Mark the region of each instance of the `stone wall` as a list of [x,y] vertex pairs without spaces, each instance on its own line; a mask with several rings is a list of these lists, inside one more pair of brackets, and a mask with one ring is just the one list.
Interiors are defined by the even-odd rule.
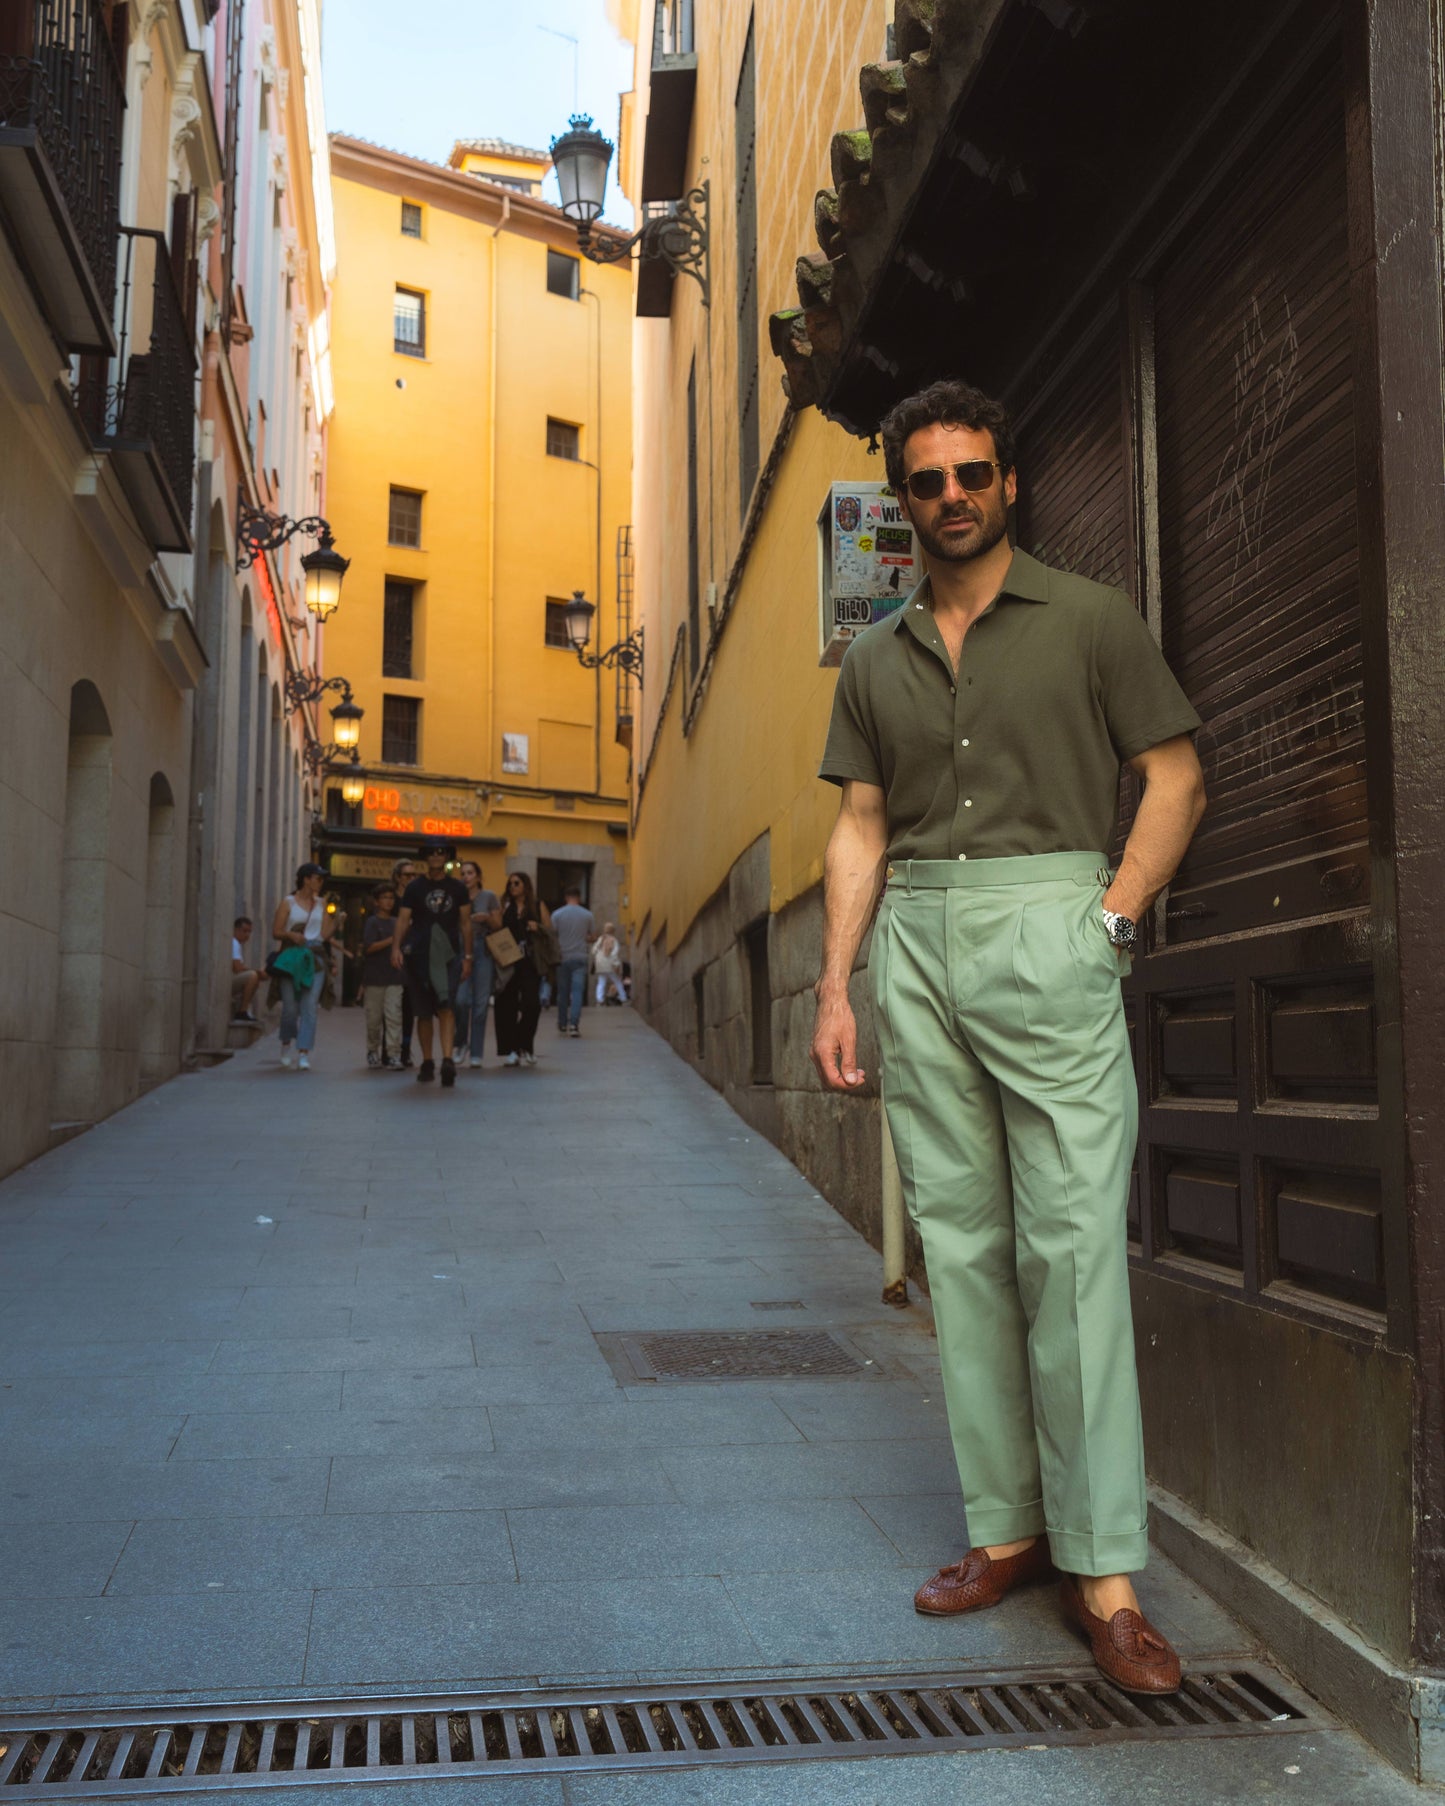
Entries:
[[[821,884],[813,887],[776,914],[770,913],[770,849],[766,833],[747,847],[675,950],[643,929],[634,963],[634,999],[649,1021],[755,1129],[779,1147],[873,1246],[881,1246],[879,1057],[867,971],[868,937],[855,964],[850,991],[859,1032],[859,1060],[868,1077],[863,1096],[845,1097],[824,1092],[809,1059],[822,940],[823,912]],[[755,1083],[752,944],[765,933],[770,1024],[771,1083]],[[909,1276],[922,1282],[922,1249],[910,1223],[908,1257]]]

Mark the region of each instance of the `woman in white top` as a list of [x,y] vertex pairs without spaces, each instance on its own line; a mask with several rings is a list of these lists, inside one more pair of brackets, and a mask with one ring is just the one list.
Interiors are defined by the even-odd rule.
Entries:
[[609,985],[615,988],[621,1002],[625,1005],[629,1002],[623,978],[624,950],[615,933],[614,925],[609,922],[604,925],[604,932],[593,948],[593,964],[596,977],[596,1002],[599,1006],[605,1002]]
[[328,913],[320,895],[325,874],[319,865],[308,862],[298,868],[295,890],[279,902],[273,921],[273,937],[281,949],[305,947],[315,956],[311,984],[303,989],[288,972],[278,973],[282,1004],[280,1031],[282,1066],[292,1066],[292,1042],[298,1043],[300,1070],[309,1070],[309,1053],[314,1044],[319,1001],[326,977],[335,918]]

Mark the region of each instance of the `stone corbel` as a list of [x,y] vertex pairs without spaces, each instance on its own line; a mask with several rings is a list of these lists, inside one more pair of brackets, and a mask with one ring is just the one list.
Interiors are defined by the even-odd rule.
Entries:
[[287,159],[284,146],[278,145],[273,150],[271,156],[271,180],[278,194],[285,192],[288,184]]
[[198,243],[203,245],[209,240],[218,228],[221,217],[221,210],[214,198],[209,193],[201,192],[198,201],[197,232]]
[[266,24],[260,35],[260,49],[259,56],[261,81],[264,89],[270,90],[277,81],[279,70],[276,45],[276,34],[273,26]]
[[174,0],[146,0],[134,10],[134,58],[139,74],[140,87],[145,88],[153,69],[153,47],[151,41],[153,32],[169,18],[173,11]]
[[171,133],[171,168],[173,182],[178,182],[183,163],[189,167],[192,186],[202,191],[214,188],[223,179],[222,153],[206,80],[205,62],[201,52],[185,52],[175,60],[172,78]]

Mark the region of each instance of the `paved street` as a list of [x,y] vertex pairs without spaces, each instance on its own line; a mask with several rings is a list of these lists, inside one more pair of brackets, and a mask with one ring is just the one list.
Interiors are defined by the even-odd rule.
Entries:
[[[923,1619],[910,1608],[917,1581],[965,1547],[926,1311],[882,1308],[878,1257],[631,1012],[592,1010],[579,1042],[562,1041],[544,1016],[537,1070],[463,1073],[454,1094],[364,1069],[359,1011],[323,1017],[315,1071],[282,1072],[274,1034],[222,1067],[181,1078],[0,1185],[0,1500],[4,1546],[0,1686],[8,1710],[378,1693],[420,1689],[1077,1662],[1082,1652],[1045,1589],[963,1622]],[[405,1782],[376,1792],[392,1806],[474,1800],[505,1806],[720,1806],[755,1801],[916,1806],[962,1799],[1389,1802],[1415,1793],[1326,1721],[1304,1737],[860,1761],[630,1776]],[[875,1365],[863,1379],[620,1384],[611,1335],[672,1329],[774,1329],[789,1325],[840,1330]],[[1159,1557],[1140,1585],[1145,1609],[1190,1660],[1252,1651],[1239,1627]],[[313,1786],[267,1795],[316,1800]]]

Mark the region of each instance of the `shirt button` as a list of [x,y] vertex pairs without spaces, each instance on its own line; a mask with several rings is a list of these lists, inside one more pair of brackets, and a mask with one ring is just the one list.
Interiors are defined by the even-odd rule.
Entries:
[[973,806],[972,799],[964,799],[964,807],[968,808]]
[[968,856],[962,853],[958,855],[958,860],[962,862],[966,861]]
[[967,737],[961,740],[961,746],[966,748],[970,745],[970,741]]

